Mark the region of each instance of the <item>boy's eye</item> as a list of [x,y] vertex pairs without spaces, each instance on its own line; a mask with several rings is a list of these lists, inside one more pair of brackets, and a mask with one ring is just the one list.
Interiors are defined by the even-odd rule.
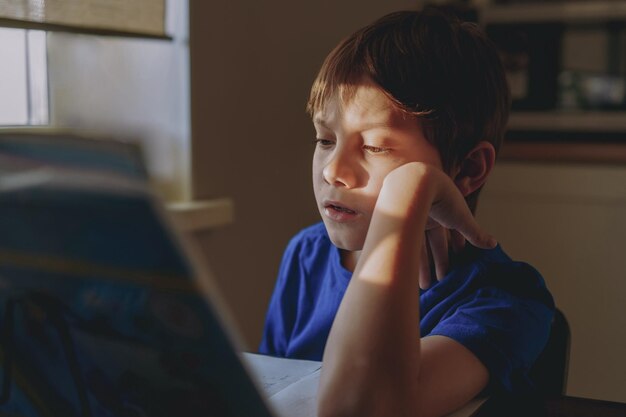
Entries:
[[380,147],[365,145],[363,147],[364,151],[365,149],[368,153],[373,154],[383,154],[388,153],[389,149],[389,148]]
[[321,147],[329,147],[333,145],[334,143],[332,140],[322,139],[317,138],[319,139],[315,139],[311,142],[315,145]]

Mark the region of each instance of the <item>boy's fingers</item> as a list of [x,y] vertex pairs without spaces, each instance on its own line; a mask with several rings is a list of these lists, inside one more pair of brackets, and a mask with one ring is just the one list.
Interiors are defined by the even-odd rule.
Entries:
[[464,214],[460,216],[461,221],[458,222],[458,227],[455,228],[462,236],[474,246],[484,249],[493,249],[497,244],[497,240],[492,236],[482,229],[468,209]]
[[430,270],[430,264],[428,252],[427,248],[428,242],[427,235],[424,240],[424,244],[422,246],[422,250],[420,256],[421,257],[419,267],[419,284],[420,288],[424,290],[429,288],[431,279]]
[[449,268],[448,245],[448,242],[446,230],[442,227],[437,227],[427,231],[427,233],[430,250],[432,254],[437,280],[441,280],[447,273]]
[[449,239],[451,243],[452,251],[455,253],[460,253],[463,249],[465,246],[466,239],[459,233],[455,230],[450,230],[449,233]]
[[497,244],[497,240],[492,236],[480,228],[475,221],[473,227],[470,232],[464,233],[459,230],[468,241],[473,245],[479,248],[486,249],[490,249],[494,248]]
[[497,239],[493,236],[488,234],[487,233],[485,243],[485,247],[483,247],[487,249],[491,249],[495,248],[498,244]]
[[497,245],[497,241],[480,227],[470,210],[464,198],[449,177],[443,174],[437,178],[441,179],[439,191],[431,207],[430,216],[441,225],[447,228],[456,230],[474,246],[485,249],[491,249]]

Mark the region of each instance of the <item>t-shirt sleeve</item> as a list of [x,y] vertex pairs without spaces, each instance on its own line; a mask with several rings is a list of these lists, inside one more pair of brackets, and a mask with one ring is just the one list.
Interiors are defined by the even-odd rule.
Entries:
[[473,292],[455,307],[450,314],[438,323],[430,334],[447,336],[457,341],[473,352],[486,367],[490,374],[489,388],[519,394],[527,392],[533,386],[528,377],[529,371],[546,344],[549,336],[554,307],[552,299],[544,285],[542,277],[519,277],[520,267],[494,279],[502,281],[511,279],[512,285],[496,286],[486,286]]
[[297,316],[297,296],[299,283],[298,279],[302,274],[300,270],[302,266],[299,260],[300,236],[296,236],[289,243],[283,255],[273,293],[271,297],[266,316],[262,340],[259,349],[259,353],[282,357],[286,355],[290,336]]

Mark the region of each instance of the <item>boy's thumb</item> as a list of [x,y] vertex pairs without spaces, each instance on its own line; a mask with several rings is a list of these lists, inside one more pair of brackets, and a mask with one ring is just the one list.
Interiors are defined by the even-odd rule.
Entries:
[[470,228],[467,233],[463,233],[460,231],[471,244],[476,247],[484,249],[492,249],[496,247],[498,243],[495,237],[484,231],[476,221],[472,217],[470,224]]

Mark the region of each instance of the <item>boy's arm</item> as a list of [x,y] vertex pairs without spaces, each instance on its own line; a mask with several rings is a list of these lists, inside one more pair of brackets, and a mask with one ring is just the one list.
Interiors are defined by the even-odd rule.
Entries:
[[420,257],[414,255],[423,249],[425,227],[429,215],[446,228],[457,230],[474,245],[485,248],[494,246],[496,242],[479,228],[461,195],[452,182],[442,171],[421,163],[410,163],[397,168],[386,177],[376,205],[362,253],[335,320],[325,349],[319,395],[319,416],[439,416],[454,410],[477,395],[487,384],[489,376],[485,367],[469,350],[451,339],[441,336],[432,336],[420,340],[419,323],[419,297],[418,284]]

